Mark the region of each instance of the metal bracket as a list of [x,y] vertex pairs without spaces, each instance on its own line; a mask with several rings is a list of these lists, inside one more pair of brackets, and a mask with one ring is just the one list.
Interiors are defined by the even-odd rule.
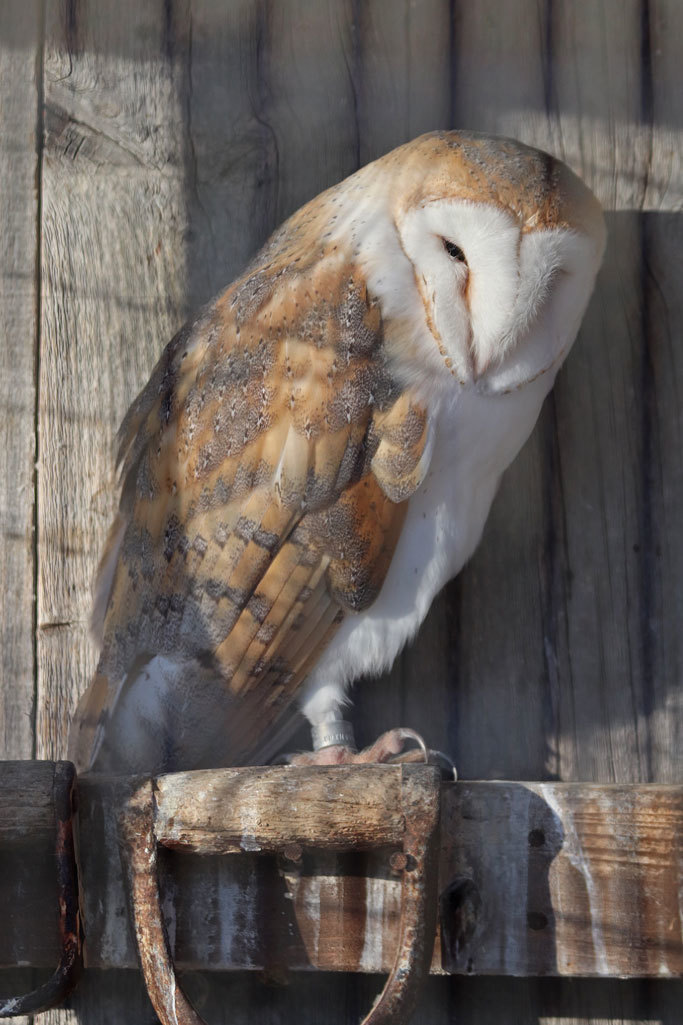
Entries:
[[[144,780],[136,789],[121,814],[119,826],[139,954],[149,996],[162,1025],[205,1025],[180,988],[162,915],[156,850],[159,844],[200,854],[237,853],[241,850],[283,853],[293,845],[338,850],[389,845],[400,848],[391,859],[393,870],[402,874],[402,901],[398,943],[393,966],[382,992],[361,1025],[388,1025],[406,1021],[415,1005],[420,987],[428,973],[433,951],[437,908],[440,791],[440,769],[429,765],[385,765],[354,767],[354,774],[379,776],[379,783],[401,793],[393,813],[364,824],[362,809],[349,815],[348,767],[300,768],[289,766],[265,767],[259,775],[257,795],[253,789],[253,770],[249,770],[250,790],[240,792],[240,770],[200,771]],[[283,810],[295,807],[324,808],[324,814],[311,813],[295,822]],[[237,808],[240,814],[224,815],[220,811]],[[240,833],[235,830],[235,817],[241,821]]]
[[78,886],[73,833],[73,798],[76,775],[74,764],[66,761],[55,762],[53,789],[56,831],[55,857],[58,887],[59,923],[61,942],[61,954],[59,964],[50,978],[38,988],[22,996],[0,1000],[0,1017],[13,1017],[45,1011],[59,1004],[65,999],[76,984],[82,963],[81,935],[78,896]]

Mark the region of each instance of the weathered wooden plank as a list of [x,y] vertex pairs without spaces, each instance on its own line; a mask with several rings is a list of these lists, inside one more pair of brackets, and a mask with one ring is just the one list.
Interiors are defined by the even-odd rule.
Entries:
[[34,554],[33,545],[35,436],[34,422],[38,288],[37,261],[39,176],[40,3],[36,1],[11,0],[0,5],[0,253],[0,751],[3,758],[30,757],[33,747],[34,684],[33,623]]
[[[70,714],[94,671],[97,654],[88,637],[92,579],[116,503],[112,439],[124,412],[185,313],[186,182],[190,155],[184,113],[187,85],[188,5],[145,2],[108,5],[47,0],[45,59],[45,148],[43,181],[42,270],[44,285],[39,421],[41,459],[38,479],[39,545],[37,658],[38,662],[37,754],[64,756]],[[122,990],[105,1006],[96,1002],[88,1006],[88,1025],[131,1020],[132,1006]],[[45,1025],[68,1025],[81,1015],[78,993],[72,1011],[56,1010],[46,1014]]]
[[[53,762],[5,761],[0,764],[0,875],[2,894],[0,905],[3,910],[3,955],[0,960],[3,964],[26,965],[40,964],[53,971],[59,960],[60,950],[57,878],[55,868],[56,825],[53,789],[55,766]],[[18,996],[33,989],[36,984],[35,976],[14,971],[4,980],[3,996]],[[36,943],[42,952],[36,962]]]
[[[349,61],[352,28],[349,17],[337,0],[312,4],[306,0],[289,0],[276,4],[246,0],[226,6],[213,0],[192,0],[192,46],[188,58],[192,85],[186,108],[194,160],[187,182],[187,201],[191,232],[188,242],[188,293],[192,305],[205,300],[231,281],[279,223],[307,200],[353,171],[358,167],[353,86]],[[216,111],[220,112],[222,131],[216,131]],[[320,61],[321,47],[325,49],[325,61]]]
[[640,240],[642,256],[641,317],[644,344],[640,354],[643,380],[642,428],[645,457],[641,472],[641,496],[648,496],[648,502],[641,502],[640,550],[642,593],[639,610],[644,665],[642,715],[648,725],[644,755],[651,778],[678,783],[683,777],[683,646],[679,626],[683,612],[683,535],[680,529],[680,511],[683,500],[683,423],[680,412],[683,398],[683,365],[680,342],[683,332],[683,299],[676,270],[683,250],[683,147],[680,140],[683,123],[683,101],[680,88],[680,66],[669,40],[683,38],[683,8],[672,0],[658,4],[649,19],[650,31],[649,43],[650,67],[645,70],[643,102],[644,116],[652,130],[652,149],[644,193]]
[[315,841],[326,834],[337,837],[336,846],[340,849],[356,846],[360,849],[400,842],[405,828],[400,771],[394,766],[383,766],[366,774],[352,766],[314,767],[303,770],[277,766],[244,770],[232,769],[217,773],[212,770],[174,774],[159,778],[155,786],[156,832],[160,842],[169,847],[211,854],[280,850],[284,844],[329,846]]
[[0,849],[9,845],[13,847],[29,845],[35,842],[36,846],[48,846],[54,838],[55,826],[54,801],[53,797],[54,763],[49,761],[1,761],[0,766]]
[[184,145],[176,126],[182,122],[182,66],[173,55],[181,48],[185,29],[182,19],[167,18],[163,4],[144,3],[131,21],[116,7],[60,4],[48,3],[45,66],[46,127],[43,184],[43,301],[40,411],[38,630],[38,754],[64,754],[68,721],[78,696],[94,671],[96,653],[88,638],[92,579],[116,502],[113,468],[112,437],[129,403],[149,373],[164,344],[181,322],[184,303],[184,252],[180,241],[186,228]]
[[[41,0],[9,0],[0,7],[0,758],[31,758],[34,746],[35,687],[34,642],[34,589],[35,559],[34,544],[36,432],[35,421],[35,392],[38,351],[37,315],[40,291],[37,256],[40,177]],[[20,951],[20,914],[16,908],[4,909],[6,935],[15,937]],[[4,995],[15,996],[34,983],[12,973],[5,981]],[[24,880],[30,883],[32,866],[24,862]],[[27,1017],[17,1019],[18,1025],[26,1025]],[[0,848],[0,873],[3,858]]]
[[[187,310],[195,310],[236,276],[276,224],[276,193],[279,186],[279,156],[269,108],[271,90],[268,83],[271,32],[269,19],[276,15],[272,4],[239,0],[226,5],[212,0],[194,0],[172,5],[168,34],[169,54],[174,62],[179,104],[176,133],[182,156],[182,197],[185,220],[183,232],[170,225],[164,225],[164,243],[173,247],[184,270],[179,282]],[[129,16],[135,24],[142,17],[137,6],[131,2]],[[167,339],[158,336],[159,352]]]
[[[683,791],[682,787],[482,782],[443,785],[440,881],[440,929],[431,970],[436,973],[514,975],[683,977]],[[391,965],[400,916],[400,883],[388,858],[402,834],[399,775],[392,766],[317,769],[239,769],[161,777],[156,788],[158,835],[173,848],[242,851],[241,857],[167,853],[162,860],[164,900],[178,964],[185,969],[228,970],[281,967],[360,972],[386,972]],[[137,962],[118,851],[117,816],[135,781],[82,778],[79,787],[81,883],[89,968],[133,968]],[[21,930],[22,961],[39,967],[56,962],[56,932],[45,934],[44,919],[54,920],[52,905],[41,909],[32,896]],[[320,836],[342,835],[344,831],[384,845],[379,851],[341,855],[321,850]],[[25,858],[25,842],[3,844],[13,854],[0,880],[3,905],[16,906],[17,864]],[[25,818],[16,803],[18,781],[27,796],[26,768],[20,765],[3,776],[3,790],[14,826]],[[34,855],[54,845],[54,823],[44,801],[35,803],[47,838],[36,835]],[[33,896],[54,888],[53,867],[45,859],[32,886]],[[254,853],[260,849],[291,849],[295,843],[304,847],[304,856],[280,862]],[[0,964],[16,959],[16,938],[0,935]],[[39,767],[28,782],[45,797],[47,769]]]
[[458,920],[465,922],[472,936],[454,933],[451,952],[444,951],[444,968],[455,971],[524,975],[532,963],[537,974],[614,977],[625,976],[680,976],[683,972],[680,878],[683,871],[683,793],[680,787],[654,785],[530,784],[473,783],[452,787],[444,809],[443,831],[454,840],[444,853],[443,880],[457,879],[456,897],[464,902]]

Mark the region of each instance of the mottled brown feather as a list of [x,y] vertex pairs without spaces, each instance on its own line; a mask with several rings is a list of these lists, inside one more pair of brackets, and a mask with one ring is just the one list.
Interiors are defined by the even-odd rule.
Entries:
[[106,590],[102,653],[96,680],[80,706],[75,756],[80,766],[90,766],[121,694],[141,665],[158,654],[199,665],[224,682],[224,746],[234,764],[252,758],[265,731],[275,726],[346,613],[360,611],[375,599],[384,580],[403,522],[405,502],[419,482],[428,434],[426,413],[396,388],[383,353],[382,321],[357,269],[333,250],[304,274],[294,262],[246,275],[173,339],[143,392],[133,404],[119,433],[122,484],[115,571],[101,586]]

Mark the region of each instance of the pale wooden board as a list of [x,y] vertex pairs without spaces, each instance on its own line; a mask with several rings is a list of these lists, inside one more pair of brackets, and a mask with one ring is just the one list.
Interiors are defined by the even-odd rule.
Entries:
[[48,5],[45,62],[45,147],[43,171],[43,300],[40,409],[38,637],[37,641],[39,700],[37,743],[39,755],[64,755],[68,720],[95,667],[96,652],[88,637],[92,580],[117,499],[113,478],[113,436],[123,414],[184,314],[185,158],[183,143],[183,71],[166,52],[176,31],[174,46],[181,47],[181,24],[166,22],[163,6],[147,2],[129,20],[114,6],[66,8],[56,2]]
[[34,684],[33,627],[34,554],[33,543],[35,436],[34,427],[37,293],[38,283],[36,268],[39,157],[38,152],[38,86],[36,75],[40,46],[39,2],[11,1],[0,5],[0,295],[0,756],[6,758],[31,757],[33,742]]
[[[39,0],[10,0],[0,5],[0,758],[31,758],[34,744],[34,533],[35,391],[38,292],[39,282],[37,271],[38,222],[40,33]],[[7,995],[18,993],[23,980],[8,980]],[[16,915],[7,915],[8,932],[16,923]],[[18,1025],[26,1025],[28,1018],[17,1018]]]
[[[64,754],[69,717],[94,668],[97,655],[88,637],[91,583],[116,500],[112,477],[114,433],[128,405],[185,313],[185,262],[187,147],[184,134],[185,50],[188,16],[158,3],[73,5],[48,0],[45,51],[45,148],[43,176],[42,270],[44,293],[41,330],[40,459],[38,498],[40,514],[38,604],[38,693],[37,754]],[[124,992],[82,1012],[89,1025],[130,1019]],[[53,1025],[76,1021],[80,1013],[55,1009],[42,1020]]]
[[[562,155],[592,183],[609,209],[651,212],[614,216],[608,262],[584,330],[535,435],[505,480],[479,555],[433,610],[419,641],[389,680],[359,694],[362,739],[399,720],[421,727],[433,742],[452,751],[464,775],[680,781],[681,552],[680,361],[676,342],[682,324],[676,260],[681,254],[680,93],[681,5],[672,0],[537,5],[530,2],[319,4],[218,3],[121,3],[116,9],[49,1],[46,93],[71,121],[48,120],[43,246],[45,360],[41,374],[39,752],[62,751],[67,717],[95,662],[86,640],[88,585],[114,501],[108,487],[108,444],[116,422],[185,309],[212,293],[289,210],[381,149],[440,122],[452,111],[453,124],[514,134]],[[532,983],[501,996],[511,1021],[562,1013],[561,1000],[542,1003]],[[616,984],[598,1008],[618,1022],[649,1016],[642,1000]],[[561,995],[576,1021],[589,1017],[596,993],[575,986]],[[496,1012],[476,998],[465,1019],[480,1025]],[[12,79],[13,103],[27,101]],[[650,16],[649,48],[643,33],[644,15]],[[643,274],[643,240],[652,276]],[[408,684],[419,673],[420,692]]]

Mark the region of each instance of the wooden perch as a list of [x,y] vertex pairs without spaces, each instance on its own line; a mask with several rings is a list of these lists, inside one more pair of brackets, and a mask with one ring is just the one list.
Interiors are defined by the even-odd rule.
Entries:
[[[439,920],[431,972],[536,976],[683,976],[683,786],[557,783],[463,782],[442,784]],[[399,804],[391,766],[278,769],[284,784],[279,802],[263,802],[259,782],[265,770],[253,768],[202,772],[162,778],[157,787],[159,818],[167,841],[191,845],[196,822],[206,819],[208,801],[230,842],[216,843],[216,850],[242,850],[241,855],[199,855],[159,849],[164,911],[177,966],[182,969],[313,969],[377,972],[389,970],[396,941],[400,885],[390,843],[379,851],[321,852],[306,847],[313,821],[318,831],[326,813],[325,793],[332,787],[348,811],[349,837],[362,834],[367,845],[390,835]],[[44,792],[52,779],[52,763],[4,763],[0,771],[0,900],[8,925],[0,935],[0,965],[52,966],[59,953],[51,859],[52,807]],[[86,967],[138,967],[120,860],[116,815],[131,791],[131,780],[85,777],[78,781],[81,892],[86,936]],[[170,812],[182,784],[184,790],[184,818]],[[266,855],[260,849],[285,845],[287,856]]]

